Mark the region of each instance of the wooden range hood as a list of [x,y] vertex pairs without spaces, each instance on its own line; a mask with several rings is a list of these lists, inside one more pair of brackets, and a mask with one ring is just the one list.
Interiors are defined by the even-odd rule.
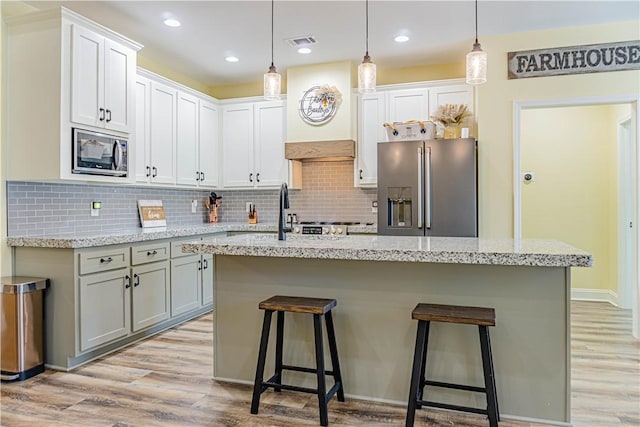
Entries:
[[353,160],[355,157],[355,140],[328,140],[326,141],[290,142],[285,144],[285,159],[303,161],[330,161]]

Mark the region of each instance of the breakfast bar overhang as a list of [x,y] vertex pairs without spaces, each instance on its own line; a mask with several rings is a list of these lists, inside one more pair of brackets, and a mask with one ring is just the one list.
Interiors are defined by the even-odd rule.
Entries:
[[[274,234],[247,234],[203,240],[183,245],[184,252],[215,254],[214,299],[214,379],[251,384],[254,378],[262,318],[258,303],[274,295],[303,296],[338,299],[334,320],[346,397],[403,404],[407,402],[416,327],[410,313],[417,303],[429,303],[495,307],[497,323],[490,333],[501,417],[570,424],[570,268],[592,266],[591,255],[561,242],[548,240],[374,236],[318,237],[291,236],[285,241],[278,241]],[[435,324],[431,330],[427,374],[434,380],[482,386],[483,382],[477,328]],[[285,325],[284,363],[315,367],[310,319],[296,317]],[[425,395],[430,400],[479,407],[486,405],[484,395],[426,387]],[[315,377],[295,372],[286,374],[288,383],[315,386]],[[266,367],[274,366],[271,353]]]

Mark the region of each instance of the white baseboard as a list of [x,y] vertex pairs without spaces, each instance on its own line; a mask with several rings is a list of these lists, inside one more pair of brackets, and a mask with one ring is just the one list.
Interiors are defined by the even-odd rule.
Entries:
[[618,301],[618,294],[610,290],[595,289],[579,288],[571,288],[571,299],[573,300],[590,301],[607,302],[615,306],[619,306]]

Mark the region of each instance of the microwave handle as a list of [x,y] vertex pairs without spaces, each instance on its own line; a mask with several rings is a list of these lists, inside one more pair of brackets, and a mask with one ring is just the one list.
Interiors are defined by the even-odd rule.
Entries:
[[120,170],[123,158],[123,150],[119,143],[119,141],[115,141],[114,143],[113,150],[113,160],[115,168],[115,170]]

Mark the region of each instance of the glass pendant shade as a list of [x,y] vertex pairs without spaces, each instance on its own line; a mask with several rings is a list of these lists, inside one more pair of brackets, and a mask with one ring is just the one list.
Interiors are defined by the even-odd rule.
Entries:
[[275,100],[280,99],[281,91],[281,76],[276,70],[275,66],[272,64],[268,72],[264,74],[264,98],[268,100]]
[[376,65],[371,61],[369,56],[365,55],[363,62],[358,66],[358,91],[361,93],[366,93],[375,92],[376,88]]
[[466,56],[466,83],[474,85],[486,83],[487,79],[487,54],[481,49],[480,44],[476,42],[473,46],[473,48]]

